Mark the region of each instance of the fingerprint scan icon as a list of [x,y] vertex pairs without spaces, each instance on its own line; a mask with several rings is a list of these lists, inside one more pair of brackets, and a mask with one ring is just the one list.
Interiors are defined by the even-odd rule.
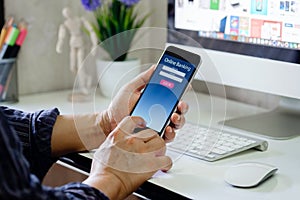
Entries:
[[149,112],[150,121],[148,125],[148,127],[150,127],[155,130],[160,131],[165,123],[166,117],[167,119],[167,114],[165,108],[160,104],[155,104],[150,107]]

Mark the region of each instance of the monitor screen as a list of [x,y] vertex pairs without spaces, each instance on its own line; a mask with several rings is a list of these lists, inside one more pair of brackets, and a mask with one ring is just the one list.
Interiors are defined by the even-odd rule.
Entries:
[[266,93],[283,97],[277,108],[269,112],[251,116],[246,116],[222,122],[229,126],[278,139],[288,138],[299,135],[300,125],[300,56],[300,0],[175,0],[168,0],[168,43],[180,45],[201,54],[203,62],[200,70],[201,74],[197,78],[207,83],[211,82],[217,84]]
[[[169,28],[185,33],[200,43],[205,48],[258,57],[295,63],[300,63],[300,0],[281,1],[277,0],[250,0],[246,1],[240,0],[174,0],[169,3],[169,21]],[[169,42],[182,43],[174,37],[168,37]]]
[[[169,0],[168,7],[168,43],[184,45],[186,47],[197,46],[196,51],[199,46],[206,52],[208,57],[204,57],[201,71],[205,77],[205,81],[230,86],[272,94],[300,99],[300,90],[294,85],[299,85],[300,67],[300,0],[289,1],[269,0],[251,0],[247,1],[237,0]],[[216,80],[216,76],[209,72],[213,67],[221,79]],[[214,67],[206,65],[208,58]],[[186,37],[180,37],[181,34]],[[187,39],[187,36],[193,40]]]

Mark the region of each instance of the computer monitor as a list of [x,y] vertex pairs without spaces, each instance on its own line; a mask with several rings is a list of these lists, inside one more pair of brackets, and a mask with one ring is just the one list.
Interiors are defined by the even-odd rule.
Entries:
[[[269,112],[262,113],[254,116],[247,116],[235,119],[225,120],[225,125],[241,129],[276,139],[285,139],[300,135],[300,37],[300,0],[287,0],[283,1],[275,0],[250,0],[246,1],[240,0],[169,0],[168,9],[168,43],[179,44],[189,49],[200,53],[204,50],[208,54],[204,56],[201,71],[205,77],[205,81],[230,86],[272,94],[281,96],[283,100],[276,109]],[[201,51],[199,47],[195,48],[194,45],[181,38],[172,35],[173,31],[179,32],[192,38],[202,46]],[[221,78],[219,79],[214,79],[214,75],[209,74],[211,65],[207,64],[207,60],[213,63]]]

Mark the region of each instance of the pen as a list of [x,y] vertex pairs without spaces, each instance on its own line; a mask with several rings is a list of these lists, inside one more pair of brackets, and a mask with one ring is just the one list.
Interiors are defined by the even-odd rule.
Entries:
[[15,45],[14,45],[9,53],[9,55],[3,57],[6,58],[16,58],[21,47],[27,35],[27,24],[25,22],[21,22],[19,26],[20,33],[19,34],[17,39],[16,40]]
[[1,31],[0,40],[0,49],[1,51],[4,41],[5,38],[7,33],[7,28],[5,24]]
[[12,26],[14,18],[13,17],[9,17],[5,24],[4,25],[1,31],[0,38],[0,50],[1,50],[4,43],[5,37],[6,39],[7,32],[9,27]]
[[14,26],[9,27],[7,35],[5,39],[5,41],[0,53],[0,59],[8,58],[11,50],[15,43],[20,31],[19,30],[16,26],[12,25]]

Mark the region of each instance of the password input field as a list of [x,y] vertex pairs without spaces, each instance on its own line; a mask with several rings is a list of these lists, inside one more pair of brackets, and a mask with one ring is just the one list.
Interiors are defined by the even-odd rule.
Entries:
[[178,71],[179,70],[174,69],[164,65],[162,68],[162,70],[164,70],[172,73],[182,77],[185,77],[186,73]]

